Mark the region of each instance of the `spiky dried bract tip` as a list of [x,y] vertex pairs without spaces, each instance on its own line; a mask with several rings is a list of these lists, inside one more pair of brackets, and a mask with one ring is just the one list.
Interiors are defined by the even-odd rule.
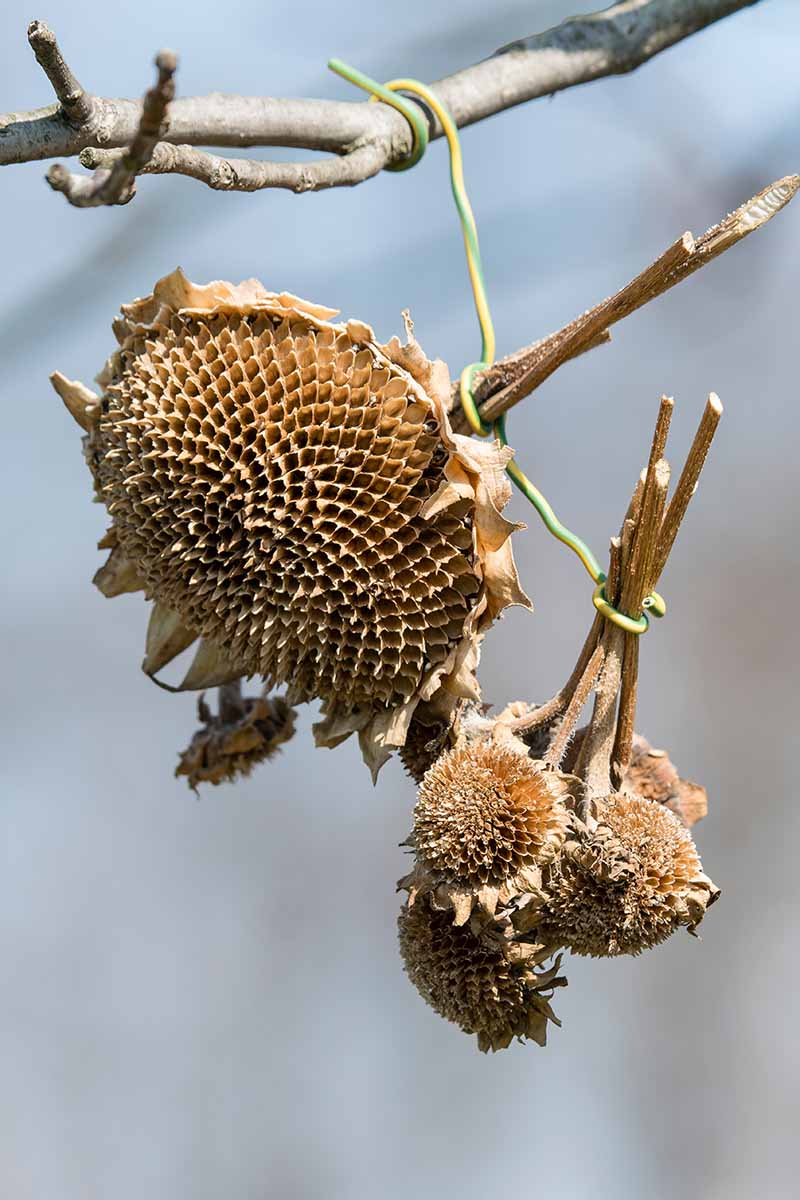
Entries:
[[692,933],[720,892],[705,874],[690,833],[673,813],[659,803],[619,792],[598,802],[597,828],[589,830],[575,819],[575,837],[568,840],[560,857],[548,873],[546,886],[549,893],[536,933],[543,940],[569,948],[576,954],[600,957],[639,953],[664,941],[681,925]]
[[189,786],[193,788],[204,782],[215,784],[230,782],[250,774],[255,766],[272,758],[281,746],[290,740],[294,733],[295,712],[282,697],[243,698],[240,715],[236,719],[226,720],[221,716],[212,714],[201,697],[198,707],[203,727],[195,733],[187,749],[182,752],[175,776],[186,776]]
[[334,744],[356,729],[373,749],[373,768],[386,748],[401,745],[415,707],[447,681],[452,696],[477,694],[474,672],[479,637],[507,603],[528,603],[517,582],[508,538],[514,526],[499,515],[509,492],[503,469],[511,452],[452,434],[448,425],[449,380],[445,365],[430,363],[415,343],[379,345],[369,327],[360,322],[330,324],[333,311],[286,294],[268,293],[260,283],[193,285],[178,271],[158,282],[152,296],[124,307],[114,327],[120,346],[99,377],[102,398],[59,376],[54,382],[89,435],[87,450],[99,495],[112,515],[121,553],[134,564],[146,592],[178,614],[188,630],[205,637],[240,674],[260,674],[270,686],[288,683],[290,703],[321,697],[328,720],[319,728],[322,744]]
[[560,1024],[549,1003],[554,988],[567,985],[566,979],[558,975],[559,960],[550,968],[538,974],[528,962],[509,959],[504,937],[499,927],[492,922],[490,934],[475,933],[470,926],[454,926],[447,914],[438,911],[424,898],[402,909],[399,919],[400,952],[409,978],[425,1001],[439,1014],[469,1034],[476,1034],[480,1051],[504,1049],[515,1038],[530,1038],[542,1046],[546,1043],[547,1021]]
[[476,888],[486,884],[499,884],[529,867],[541,867],[554,859],[564,841],[568,822],[564,785],[555,773],[542,768],[528,757],[523,746],[519,750],[505,742],[483,741],[456,748],[438,759],[423,778],[414,812],[413,842],[419,860],[434,871]]

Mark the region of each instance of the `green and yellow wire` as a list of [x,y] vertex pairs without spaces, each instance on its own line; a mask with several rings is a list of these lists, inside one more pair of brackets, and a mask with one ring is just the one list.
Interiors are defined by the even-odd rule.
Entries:
[[[389,169],[405,170],[417,164],[425,152],[429,139],[428,123],[419,106],[398,93],[403,92],[418,96],[437,117],[448,143],[451,187],[461,225],[472,291],[481,334],[481,360],[467,365],[461,373],[459,384],[460,401],[470,428],[478,436],[495,435],[502,446],[508,446],[504,414],[491,426],[482,420],[473,395],[474,376],[494,363],[496,342],[483,273],[476,223],[466,189],[458,128],[448,110],[427,86],[414,79],[402,78],[381,84],[338,59],[331,59],[327,66],[343,78],[370,93],[370,99],[388,104],[403,115],[411,127],[413,140],[411,155]],[[535,508],[549,532],[576,554],[595,583],[593,602],[598,612],[628,632],[640,634],[649,627],[649,615],[660,617],[666,612],[663,599],[655,591],[642,602],[646,611],[637,619],[617,611],[606,599],[603,588],[606,576],[589,547],[559,521],[551,505],[512,458],[506,468],[509,477]]]

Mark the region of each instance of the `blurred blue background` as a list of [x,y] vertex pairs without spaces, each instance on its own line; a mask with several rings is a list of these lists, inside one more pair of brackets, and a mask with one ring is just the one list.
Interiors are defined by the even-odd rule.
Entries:
[[[314,752],[307,709],[294,742],[244,784],[194,795],[171,772],[195,724],[193,697],[160,693],[139,671],[147,613],[139,595],[106,601],[91,585],[106,514],[93,503],[76,428],[46,381],[53,368],[90,382],[111,349],[113,312],[179,263],[194,280],[253,276],[371,322],[383,338],[401,330],[400,309],[410,306],[422,345],[458,370],[480,347],[440,142],[413,172],[322,195],[218,195],[187,179],[145,178],[129,207],[78,212],[46,188],[42,163],[2,171],[2,354],[5,706],[0,860],[0,1195],[11,1200],[361,1200],[540,1192],[558,1198],[738,1200],[795,1195],[798,1062],[797,867],[798,480],[797,313],[800,202],[712,266],[616,329],[613,343],[566,367],[512,416],[512,445],[560,514],[600,552],[617,526],[644,456],[661,391],[677,397],[671,460],[681,462],[709,389],[722,396],[727,416],[662,584],[670,614],[643,646],[639,727],[710,791],[711,816],[696,830],[707,869],[724,891],[697,942],[682,934],[639,960],[572,961],[547,1049],[517,1045],[491,1058],[426,1007],[404,977],[396,948],[394,883],[407,862],[397,845],[408,831],[414,789],[394,762],[374,790],[354,745]],[[625,282],[687,228],[698,234],[775,178],[798,169],[797,1],[766,0],[662,55],[633,75],[599,82],[501,115],[467,131],[462,139],[502,354],[549,332]],[[9,0],[0,9],[0,111],[51,102],[24,35],[33,16],[51,22],[80,81],[99,94],[138,96],[150,82],[154,51],[170,45],[181,53],[179,90],[349,97],[323,65],[335,53],[380,79],[406,73],[431,81],[570,14],[576,2],[309,2],[303,5],[142,0],[136,5],[51,0],[43,10]],[[487,700],[546,699],[569,672],[592,613],[587,577],[515,496],[512,515],[531,524],[516,540],[518,562],[537,614],[514,610],[486,640],[480,677]]]

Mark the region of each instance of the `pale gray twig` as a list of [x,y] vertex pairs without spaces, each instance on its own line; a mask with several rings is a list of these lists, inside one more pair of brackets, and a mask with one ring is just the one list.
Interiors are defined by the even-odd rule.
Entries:
[[76,129],[90,125],[94,110],[94,102],[92,97],[86,93],[70,69],[61,52],[54,34],[47,25],[35,19],[29,26],[27,33],[29,43],[34,52],[37,61],[49,79],[60,105],[61,110],[69,125]]
[[[175,145],[160,141],[149,160],[140,170],[140,174],[181,174],[198,180],[217,190],[255,191],[267,188],[287,189],[297,193],[334,187],[355,185],[378,173],[385,165],[383,152],[378,146],[368,143],[357,147],[345,154],[312,162],[296,163],[227,158],[187,145]],[[81,151],[80,162],[85,167],[102,170],[112,169],[125,154],[118,151],[90,148]]]

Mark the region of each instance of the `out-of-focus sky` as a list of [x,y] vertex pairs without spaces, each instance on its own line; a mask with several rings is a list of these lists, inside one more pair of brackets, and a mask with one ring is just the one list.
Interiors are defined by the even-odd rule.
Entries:
[[[51,369],[90,381],[111,349],[113,312],[179,263],[194,280],[254,276],[371,322],[387,338],[410,306],[422,345],[457,370],[480,349],[441,143],[412,172],[321,195],[219,195],[188,179],[146,178],[127,208],[75,211],[44,185],[42,163],[5,169],[0,177],[4,561],[2,616],[5,696],[0,855],[0,1192],[7,1200],[363,1200],[537,1193],[565,1200],[746,1200],[795,1194],[799,1051],[797,1038],[798,650],[797,294],[800,205],[615,331],[614,343],[565,368],[511,417],[512,445],[560,514],[600,552],[617,526],[645,452],[660,393],[676,395],[672,458],[679,465],[710,389],[727,405],[717,444],[662,583],[670,613],[643,644],[640,728],[710,791],[711,815],[696,831],[707,869],[724,891],[697,941],[682,935],[639,959],[568,962],[569,989],[555,997],[563,1023],[546,1049],[519,1045],[491,1058],[426,1007],[404,977],[396,948],[394,883],[406,866],[398,844],[408,831],[414,789],[393,762],[374,791],[354,745],[313,751],[310,711],[280,758],[235,787],[192,794],[171,770],[194,725],[193,698],[166,696],[139,672],[147,613],[139,595],[107,601],[91,586],[105,514],[93,503],[76,428],[46,382]],[[687,228],[699,233],[775,178],[800,169],[797,63],[800,16],[796,0],[764,0],[640,69],[503,114],[465,132],[463,144],[502,354],[552,330],[625,282]],[[150,83],[153,52],[166,44],[181,52],[179,90],[349,97],[323,65],[335,53],[380,79],[402,73],[432,80],[569,15],[576,2],[324,3],[50,1],[45,10],[10,0],[0,10],[0,111],[50,103],[48,86],[24,40],[30,18],[51,22],[79,79],[100,94],[138,95]],[[531,526],[516,539],[518,562],[537,614],[513,611],[486,640],[480,677],[487,700],[546,699],[566,677],[592,614],[586,575],[515,497],[512,514]]]

